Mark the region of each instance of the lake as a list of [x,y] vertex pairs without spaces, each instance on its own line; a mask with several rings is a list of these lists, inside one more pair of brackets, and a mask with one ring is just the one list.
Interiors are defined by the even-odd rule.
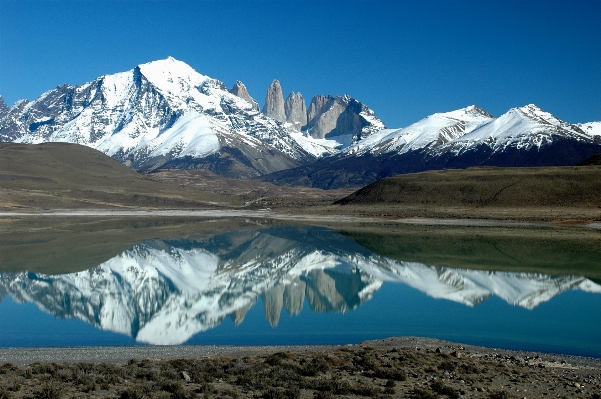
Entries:
[[0,252],[4,263],[0,277],[0,347],[47,346],[225,344],[229,345],[346,344],[393,336],[424,336],[477,345],[601,357],[601,261],[598,231],[539,228],[489,228],[402,226],[349,226],[332,228],[243,220],[230,227],[214,220],[164,221],[89,221],[73,223],[63,235],[60,228],[31,228],[1,235]]

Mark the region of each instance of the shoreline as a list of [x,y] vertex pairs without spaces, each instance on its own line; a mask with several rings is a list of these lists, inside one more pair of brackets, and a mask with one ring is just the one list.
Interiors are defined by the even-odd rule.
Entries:
[[0,364],[9,363],[22,366],[38,362],[43,363],[60,363],[77,362],[100,363],[126,363],[131,359],[150,359],[165,360],[187,358],[239,357],[263,355],[284,351],[295,352],[325,352],[348,348],[357,348],[368,347],[379,348],[396,347],[413,349],[417,351],[438,349],[449,352],[461,350],[475,357],[491,354],[509,357],[526,357],[535,358],[549,366],[560,367],[562,361],[578,367],[587,367],[591,365],[601,368],[601,358],[513,349],[507,349],[465,344],[435,338],[404,336],[364,341],[358,344],[318,345],[172,345],[106,346],[41,347],[8,347],[0,348]]
[[384,216],[380,217],[368,216],[354,216],[337,214],[331,215],[320,215],[316,214],[298,215],[287,213],[281,213],[271,209],[247,210],[106,210],[99,209],[81,210],[66,210],[61,210],[30,212],[14,212],[0,211],[0,218],[29,217],[167,217],[222,218],[259,218],[286,221],[297,222],[376,223],[441,226],[482,227],[548,227],[601,229],[601,222],[588,220],[550,221],[507,220],[488,218],[457,218]]

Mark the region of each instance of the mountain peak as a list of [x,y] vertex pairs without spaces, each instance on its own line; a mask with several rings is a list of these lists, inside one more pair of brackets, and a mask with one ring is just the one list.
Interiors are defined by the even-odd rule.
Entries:
[[491,119],[495,117],[483,109],[475,105],[470,105],[470,106],[453,111],[442,113],[437,113],[431,116],[441,116],[456,119],[462,120],[485,119]]
[[253,105],[253,109],[257,111],[259,111],[259,106],[257,102],[251,97],[244,83],[239,80],[237,80],[233,87],[228,91],[238,97],[243,99],[247,101]]
[[491,118],[494,118],[494,115],[491,114],[482,108],[481,108],[476,105],[471,105],[465,108],[464,109],[465,113],[467,114],[476,115],[480,115]]
[[509,111],[508,114],[515,110],[524,117],[535,121],[541,123],[545,124],[562,125],[566,124],[565,122],[556,117],[552,114],[544,110],[538,106],[534,104],[529,104],[524,106],[515,108]]
[[200,74],[187,64],[172,57],[167,58],[139,65],[138,67],[141,73],[152,83],[164,92],[170,94],[179,95],[193,87],[198,87],[210,77]]
[[549,114],[541,108],[535,104],[529,104],[519,107],[514,108],[522,113],[529,114]]

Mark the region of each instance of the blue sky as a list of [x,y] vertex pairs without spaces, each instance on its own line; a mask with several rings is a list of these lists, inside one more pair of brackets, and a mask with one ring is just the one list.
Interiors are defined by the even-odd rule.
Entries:
[[512,107],[533,103],[569,122],[601,121],[601,1],[554,0],[450,1],[306,0],[118,1],[0,0],[0,94],[9,105],[22,98],[34,99],[45,91],[66,83],[81,84],[102,75],[128,70],[141,63],[172,56],[185,62],[201,73],[223,81],[230,88],[236,80],[244,81],[253,97],[262,105],[267,87],[276,77],[281,81],[285,97],[292,90],[303,93],[308,103],[314,94],[348,94],[367,104],[390,127],[406,126],[432,113],[448,111],[476,104],[498,116]]

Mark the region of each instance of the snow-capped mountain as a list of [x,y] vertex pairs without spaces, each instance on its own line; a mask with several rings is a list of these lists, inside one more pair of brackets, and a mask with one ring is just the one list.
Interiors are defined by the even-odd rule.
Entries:
[[583,277],[480,271],[434,267],[414,262],[400,262],[374,254],[338,233],[318,228],[285,227],[225,234],[206,241],[146,241],[88,271],[61,275],[48,275],[37,273],[0,273],[0,292],[8,293],[17,301],[34,303],[43,310],[62,318],[78,318],[100,328],[133,336],[139,341],[156,344],[180,344],[196,334],[219,325],[228,316],[239,325],[247,312],[261,298],[267,319],[272,326],[277,326],[283,307],[291,314],[299,314],[306,300],[314,312],[333,311],[346,312],[368,301],[384,282],[402,283],[414,288],[433,298],[451,300],[471,307],[494,295],[513,305],[531,309],[565,291],[578,290],[601,294],[601,286]]
[[279,171],[263,177],[266,181],[289,184],[301,183],[323,188],[335,188],[347,186],[364,186],[381,178],[403,173],[410,173],[436,169],[459,168],[482,165],[514,167],[519,166],[562,166],[575,165],[583,160],[601,152],[601,141],[600,124],[596,122],[578,125],[567,123],[532,104],[512,109],[496,118],[475,105],[452,112],[434,114],[405,128],[399,129],[384,129],[352,144],[338,153],[294,169]]
[[[186,63],[170,58],[142,64],[129,71],[103,76],[80,86],[64,85],[48,91],[32,102],[21,100],[9,108],[0,97],[0,141],[12,141],[21,143],[68,142],[89,146],[138,169],[150,170],[158,168],[207,168],[219,174],[232,177],[250,177],[298,166],[336,152],[337,142],[320,140],[298,134],[298,128],[284,121],[280,122],[260,112],[257,104],[248,93],[243,83],[238,81],[230,91],[223,83],[197,72]],[[371,110],[356,100],[344,95],[338,103],[345,105],[335,116],[329,108],[313,116],[335,123],[345,115],[359,118],[356,128],[365,135],[384,126]]]
[[80,86],[64,85],[48,91],[32,102],[21,100],[9,108],[0,97],[0,141],[35,143],[54,141],[77,143],[95,148],[134,168],[146,170],[161,168],[205,168],[227,177],[260,177],[275,183],[304,184],[325,188],[365,185],[383,177],[432,169],[461,168],[478,165],[513,166],[549,166],[574,165],[601,151],[601,122],[569,124],[532,104],[510,110],[497,118],[475,105],[454,111],[434,114],[402,129],[388,129],[369,107],[348,96],[314,96],[308,109],[301,94],[292,92],[285,102],[279,81],[275,80],[269,88],[262,113],[242,82],[237,82],[230,91],[219,81],[198,73],[185,63],[170,57],[138,66],[129,71],[103,76]]
[[252,103],[229,92],[221,82],[198,73],[186,64],[171,58],[140,65],[130,71],[104,76],[80,86],[64,86],[48,91],[33,102],[20,101],[9,109],[0,120],[0,140],[24,143],[39,143],[51,141],[70,142],[93,147],[135,168],[150,169],[161,167],[187,168],[192,167],[206,167],[230,176],[252,176],[292,167],[316,159],[296,142],[282,125],[260,113]]
[[437,113],[427,117],[405,128],[397,129],[385,129],[373,134],[342,151],[342,154],[359,156],[368,153],[375,155],[391,153],[399,154],[438,147],[461,137],[494,120],[493,116],[479,107],[473,105],[462,109],[445,113]]
[[[516,151],[528,152],[534,149],[538,153],[557,142],[594,143],[594,138],[577,126],[563,121],[533,104],[512,109],[498,118],[470,132],[447,143],[435,151],[439,154],[449,152],[456,157],[460,157],[465,153],[480,151],[485,147],[490,159],[500,154]],[[530,162],[535,163],[535,155],[531,154]],[[561,162],[558,158],[556,161]]]

